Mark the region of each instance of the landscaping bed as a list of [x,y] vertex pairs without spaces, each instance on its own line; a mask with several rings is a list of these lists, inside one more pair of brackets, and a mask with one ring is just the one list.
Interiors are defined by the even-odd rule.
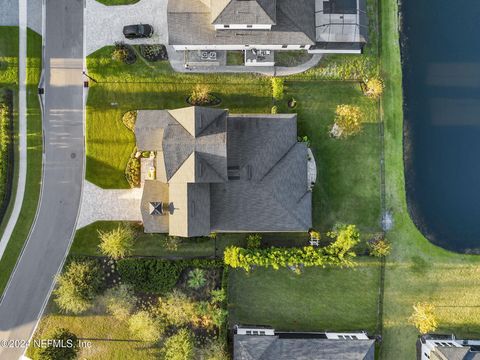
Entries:
[[[93,359],[170,359],[169,352],[185,351],[185,347],[178,348],[174,346],[176,337],[184,335],[189,351],[183,355],[177,354],[182,359],[195,359],[216,355],[216,359],[228,359],[226,352],[226,329],[225,290],[227,275],[220,262],[212,260],[191,260],[175,261],[157,260],[146,258],[128,258],[117,261],[100,258],[69,258],[64,271],[73,263],[86,262],[99,266],[102,283],[89,308],[76,315],[62,313],[57,302],[58,296],[58,289],[49,301],[46,312],[35,334],[33,339],[45,339],[57,328],[66,328],[78,337],[91,341],[91,347],[81,348],[78,357]],[[109,300],[111,292],[122,287],[134,290],[126,297],[131,305],[128,308],[129,316],[118,312],[119,306],[115,305],[116,312],[111,308]],[[31,346],[27,354],[33,359],[40,359],[41,349]],[[126,299],[115,292],[115,301],[121,302]],[[146,316],[150,321],[136,323],[141,316]]]
[[13,190],[12,186],[13,182],[14,158],[14,151],[13,130],[14,126],[13,105],[13,94],[11,90],[0,91],[0,223],[2,222],[9,204]]

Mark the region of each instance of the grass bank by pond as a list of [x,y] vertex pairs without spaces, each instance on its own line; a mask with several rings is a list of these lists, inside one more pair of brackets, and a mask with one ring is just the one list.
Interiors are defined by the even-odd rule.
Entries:
[[480,275],[478,271],[480,264],[480,258],[476,256],[455,254],[436,247],[426,240],[413,224],[408,213],[405,195],[403,153],[402,79],[398,35],[397,1],[393,0],[382,1],[381,14],[381,34],[382,38],[381,55],[382,71],[386,87],[382,104],[385,124],[385,143],[386,193],[387,207],[394,215],[394,228],[386,235],[393,242],[393,252],[387,262],[385,283],[384,328],[381,358],[386,360],[393,359],[415,359],[415,342],[419,333],[408,321],[414,303],[426,301],[435,305],[439,323],[438,333],[454,333],[460,338],[480,338],[480,315],[478,299],[480,299]]

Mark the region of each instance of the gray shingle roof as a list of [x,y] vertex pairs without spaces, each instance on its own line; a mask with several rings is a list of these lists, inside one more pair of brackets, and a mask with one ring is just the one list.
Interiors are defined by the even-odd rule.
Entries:
[[168,191],[169,193],[168,185],[158,181],[150,180],[146,180],[144,186],[141,202],[141,211],[144,227],[144,231],[147,233],[166,233],[169,229],[169,219],[168,215],[152,215],[150,203],[158,203],[160,202],[168,204],[169,200]]
[[226,136],[226,120],[227,114],[225,110],[194,107],[190,107],[171,111],[138,110],[135,131],[137,146],[138,150],[158,150],[157,157],[161,158],[157,160],[158,172],[163,175],[159,180],[189,182],[206,182],[225,181],[227,177]]
[[318,339],[287,339],[276,336],[261,336],[235,335],[234,340],[234,360],[341,360],[374,360],[374,340],[340,340]]
[[[138,111],[136,128],[137,145],[140,150],[157,150],[156,167],[157,183],[168,183],[168,195],[161,186],[152,195],[152,184],[147,181],[144,197],[146,206],[150,202],[171,201],[174,210],[169,216],[168,230],[171,235],[188,237],[206,235],[213,231],[306,231],[311,227],[312,193],[308,190],[307,169],[307,146],[297,142],[297,126],[296,115],[235,115],[227,118],[227,111],[221,110],[187,108],[171,111]],[[166,225],[157,219],[152,223],[151,214],[142,212],[148,232]]]
[[434,360],[476,360],[480,359],[480,352],[470,352],[471,348],[467,346],[465,347],[447,347],[437,346],[431,354],[431,359]]
[[[315,25],[315,0],[277,0],[275,22],[271,30],[215,30],[211,22],[211,9],[199,0],[170,0],[168,4],[168,14],[169,44],[174,45],[230,45],[234,44],[265,45],[312,45],[316,42]],[[262,8],[267,7],[262,1]]]
[[216,0],[211,4],[213,24],[276,24],[276,0]]

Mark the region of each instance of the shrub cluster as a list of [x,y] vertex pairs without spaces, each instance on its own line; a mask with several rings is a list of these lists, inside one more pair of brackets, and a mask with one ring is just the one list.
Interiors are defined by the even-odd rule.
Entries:
[[13,166],[12,162],[13,158],[13,151],[11,114],[9,101],[8,97],[4,103],[0,103],[0,222],[4,211],[8,203],[10,195],[9,187],[12,180],[13,170],[12,172]]
[[384,86],[383,82],[380,78],[374,77],[364,81],[363,89],[365,95],[373,99],[378,99],[383,93]]
[[204,84],[197,84],[193,89],[187,101],[192,105],[202,106],[209,105],[216,105],[220,103],[220,99],[211,93],[211,86]]
[[142,55],[146,60],[151,61],[166,60],[168,59],[168,55],[165,46],[160,44],[153,44],[151,45],[140,45],[140,51]]
[[355,265],[353,259],[356,255],[352,249],[359,241],[359,234],[354,225],[341,226],[338,230],[330,232],[328,236],[336,240],[332,243],[324,248],[310,246],[306,246],[302,248],[283,248],[273,247],[266,249],[247,249],[234,246],[227,247],[224,254],[224,258],[225,264],[233,268],[242,268],[247,271],[256,266],[277,269],[284,267],[293,267],[293,268],[318,266],[323,267],[329,265],[350,267]]
[[338,138],[346,138],[358,134],[362,130],[363,114],[359,106],[353,105],[338,105],[336,109],[336,115],[334,124],[330,132],[331,136]]
[[262,236],[259,234],[249,234],[246,238],[246,242],[247,248],[252,249],[258,248],[261,246]]
[[137,118],[137,111],[128,111],[123,115],[122,120],[123,124],[130,130],[133,132],[134,132],[136,120]]
[[115,42],[115,47],[111,55],[113,61],[122,62],[126,64],[132,64],[136,62],[137,57],[133,49],[129,46],[122,42]]
[[127,163],[125,171],[125,176],[127,181],[132,188],[137,187],[140,185],[141,177],[140,179],[141,165],[140,160],[135,156],[137,149],[135,148],[130,157]]
[[59,328],[47,337],[49,339],[55,340],[63,346],[56,346],[52,343],[45,347],[40,349],[39,354],[39,358],[42,360],[56,360],[60,359],[65,360],[72,360],[76,358],[79,350],[78,341],[78,337],[74,334],[68,330],[64,328]]

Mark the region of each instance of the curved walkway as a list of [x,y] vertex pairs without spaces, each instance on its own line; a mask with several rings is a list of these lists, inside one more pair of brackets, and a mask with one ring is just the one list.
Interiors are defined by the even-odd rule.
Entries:
[[231,66],[224,65],[216,66],[207,66],[203,67],[197,66],[186,69],[184,61],[184,51],[175,51],[172,46],[166,46],[171,66],[176,72],[189,73],[256,73],[269,76],[286,76],[301,73],[317,65],[323,57],[322,54],[313,54],[312,58],[303,64],[292,67],[287,67],[267,66],[263,67]]

